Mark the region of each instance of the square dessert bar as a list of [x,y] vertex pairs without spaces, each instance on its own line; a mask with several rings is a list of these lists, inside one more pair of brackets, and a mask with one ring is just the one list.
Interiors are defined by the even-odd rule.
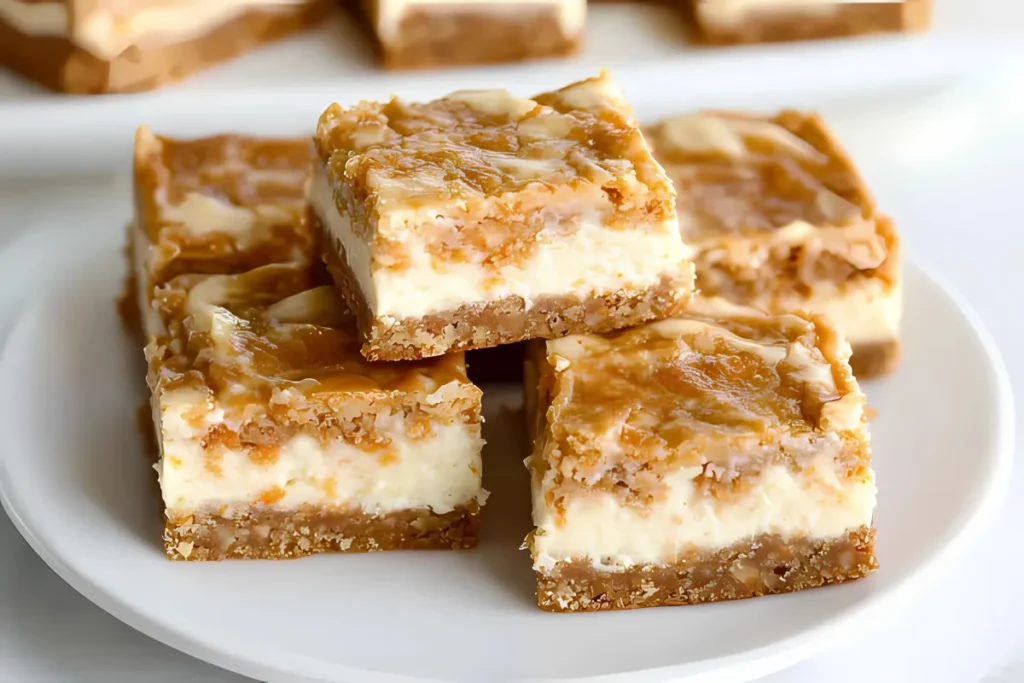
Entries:
[[832,38],[881,33],[925,31],[931,24],[932,0],[884,0],[871,2],[860,0],[693,0],[697,40],[702,43],[716,45],[779,42]]
[[338,302],[333,286],[318,286],[316,271],[307,264],[272,264],[234,275],[180,275],[155,290],[155,304],[167,333],[153,338],[146,350],[154,422],[161,453],[157,467],[166,514],[164,547],[171,560],[216,560],[234,558],[284,559],[323,552],[358,552],[397,549],[464,548],[475,546],[479,514],[486,493],[481,489],[481,391],[466,379],[463,354],[410,363],[370,364],[358,353],[361,342],[349,312]]
[[430,103],[362,103],[348,110],[333,104],[320,118],[315,141],[320,162],[314,164],[309,200],[318,222],[327,265],[356,316],[365,341],[363,352],[371,360],[412,359],[542,337],[616,329],[679,313],[693,293],[693,267],[679,234],[672,184],[652,155],[624,98],[604,74],[531,99],[518,98],[503,90],[458,92]]
[[[133,265],[124,308],[149,314],[153,288],[182,273],[236,273],[279,261],[313,260],[313,244],[306,220],[305,183],[312,158],[312,147],[307,139],[270,139],[228,135],[192,140],[176,140],[155,135],[145,126],[136,132],[134,166],[135,217],[128,237]],[[151,334],[159,329],[159,320],[149,316]]]
[[585,26],[586,0],[464,0],[456,2],[432,0],[363,0],[369,21],[377,37],[385,67],[399,69],[439,67],[509,62],[563,56],[573,53],[582,42]]
[[0,3],[0,66],[6,66],[54,90],[78,94],[123,93],[153,89],[314,24],[327,15],[331,0],[230,0],[179,0],[175,2],[107,3],[90,0],[5,0]]
[[705,112],[668,119],[647,133],[656,155],[674,182],[678,195],[677,209],[683,239],[696,250],[697,286],[703,296],[719,297],[772,312],[800,310],[826,314],[853,346],[852,367],[860,380],[893,370],[899,359],[898,331],[902,308],[900,244],[891,220],[879,213],[858,172],[818,116],[786,111],[770,118],[719,112]]
[[872,519],[876,496],[864,410],[865,400],[847,364],[849,345],[825,322],[792,315],[770,316],[751,309],[719,311],[697,300],[692,314],[602,336],[582,335],[529,343],[527,414],[532,420],[533,452],[527,462],[532,475],[534,531],[527,540],[538,579],[538,606],[549,611],[580,611],[690,604],[787,592],[860,578],[876,568]]

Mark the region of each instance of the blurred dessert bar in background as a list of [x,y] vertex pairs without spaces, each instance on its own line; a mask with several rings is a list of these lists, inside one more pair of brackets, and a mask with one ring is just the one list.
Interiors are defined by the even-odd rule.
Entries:
[[0,63],[54,90],[78,94],[135,92],[153,89],[319,22],[335,4],[333,0],[149,0],[116,3],[91,0],[0,0]]
[[384,65],[389,68],[405,69],[497,63],[564,56],[573,52],[583,43],[587,0],[400,0],[362,0],[368,20],[378,40]]
[[592,611],[700,603],[794,591],[861,578],[875,568],[873,516],[876,493],[865,414],[865,399],[847,363],[849,345],[825,321],[792,315],[774,316],[697,299],[687,315],[601,336],[581,335],[529,343],[525,402],[534,449],[527,463],[531,472],[534,530],[527,540],[537,577],[539,607],[552,611]]
[[669,118],[647,131],[648,140],[675,185],[680,226],[684,241],[696,250],[697,286],[703,297],[719,297],[772,312],[803,311],[826,314],[853,347],[852,367],[859,380],[892,371],[899,359],[898,332],[902,309],[900,242],[891,220],[877,212],[875,203],[846,153],[839,147],[819,117],[786,110],[773,118],[722,112],[705,112]]
[[369,364],[362,357],[354,320],[337,296],[313,251],[303,207],[311,147],[307,140],[263,140],[235,135],[183,142],[160,137],[143,128],[136,134],[135,228],[131,234],[136,302],[142,311],[153,422],[160,455],[156,467],[165,509],[164,547],[170,559],[285,558],[320,552],[353,552],[407,548],[461,548],[475,545],[480,506],[486,494],[481,490],[480,390],[467,380],[462,353],[419,363]]
[[[384,67],[394,69],[433,69],[563,58],[576,53],[586,41],[588,11],[605,14],[596,25],[632,23],[631,12],[637,11],[638,30],[649,31],[637,8],[591,7],[586,0],[124,0],[0,0],[0,65],[54,90],[75,94],[129,93],[155,89],[270,42],[320,24],[332,13],[337,21],[304,44],[303,61],[325,47],[318,58],[344,69],[346,61],[364,66],[374,43]],[[931,0],[868,2],[808,0],[645,0],[665,5],[681,19],[690,14],[697,43],[723,45],[756,42],[773,42],[885,32],[907,32],[927,29],[931,19]],[[351,32],[338,29],[354,20]],[[371,40],[359,40],[355,33],[365,33]]]
[[673,186],[652,156],[629,105],[606,74],[525,100],[503,90],[463,91],[429,103],[362,103],[349,109],[334,104],[320,117],[316,137],[319,159],[314,168],[309,195],[329,270],[356,317],[366,342],[363,352],[371,360],[413,359],[571,333],[610,331],[681,313],[693,291],[693,265],[679,233]]
[[705,44],[732,44],[778,42],[845,37],[866,34],[900,32],[916,32],[926,30],[931,24],[932,0],[890,0],[874,1],[852,0],[692,0],[697,40]]

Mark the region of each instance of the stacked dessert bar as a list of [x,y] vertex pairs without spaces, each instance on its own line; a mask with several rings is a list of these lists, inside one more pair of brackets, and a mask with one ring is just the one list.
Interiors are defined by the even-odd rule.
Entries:
[[598,610],[713,601],[791,591],[860,578],[875,568],[873,517],[875,494],[864,396],[851,369],[849,336],[871,373],[893,369],[898,346],[899,254],[891,222],[879,215],[848,160],[816,118],[787,112],[771,119],[710,112],[672,119],[651,130],[653,150],[619,89],[606,74],[526,99],[501,90],[457,92],[430,103],[389,102],[329,106],[317,122],[313,143],[227,137],[188,142],[158,138],[143,128],[136,141],[136,218],[131,236],[135,299],[142,315],[166,522],[165,547],[171,559],[278,558],[330,551],[471,547],[486,494],[481,488],[480,388],[467,379],[464,352],[525,343],[525,410],[532,447],[529,457],[535,529],[524,543],[532,555],[540,608],[557,611]]
[[157,466],[165,509],[164,547],[170,559],[285,558],[327,551],[360,551],[402,548],[461,548],[474,546],[484,493],[481,486],[480,390],[467,381],[462,353],[416,362],[372,365],[359,354],[361,343],[353,317],[334,295],[317,260],[305,216],[304,188],[312,151],[307,140],[259,140],[230,136],[187,142],[158,138],[142,128],[136,139],[135,178],[136,212],[131,241],[135,295],[140,309],[155,431],[161,454]]

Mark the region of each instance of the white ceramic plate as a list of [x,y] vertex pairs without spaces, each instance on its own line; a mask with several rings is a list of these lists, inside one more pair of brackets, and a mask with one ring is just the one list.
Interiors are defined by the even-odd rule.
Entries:
[[363,683],[551,681],[651,682],[744,680],[788,666],[845,634],[857,623],[868,626],[930,584],[947,560],[992,513],[1008,480],[1012,451],[1011,397],[1001,361],[986,333],[956,299],[916,267],[907,267],[905,361],[897,375],[869,386],[870,401],[881,413],[872,426],[880,494],[876,520],[882,569],[870,579],[835,588],[725,604],[607,614],[551,615],[536,610],[529,559],[518,547],[529,526],[528,492],[518,415],[508,410],[517,392],[494,392],[489,395],[485,484],[491,490],[481,548],[471,552],[388,553],[358,556],[324,556],[288,562],[169,563],[160,549],[161,516],[149,463],[137,431],[135,408],[143,398],[140,352],[121,331],[112,302],[120,286],[121,260],[115,248],[83,250],[76,266],[32,305],[14,329],[0,360],[0,431],[6,435],[0,478],[0,499],[23,535],[54,570],[84,595],[139,630],[188,653],[244,674],[271,681],[324,680]]
[[574,59],[482,68],[387,73],[376,66],[369,43],[352,22],[339,19],[318,30],[264,48],[155,93],[123,96],[70,97],[49,93],[0,70],[0,172],[68,172],[115,168],[129,159],[132,131],[143,122],[164,133],[188,136],[222,130],[305,134],[330,101],[351,102],[399,93],[408,98],[432,98],[454,89],[504,87],[525,94],[560,86],[608,67],[637,106],[648,96],[680,110],[701,106],[805,106],[810,95],[817,106],[824,98],[904,90],[954,79],[965,73],[987,72],[1008,51],[1019,51],[1024,41],[1024,5],[1017,0],[936,0],[934,29],[922,36],[883,36],[860,39],[734,48],[694,49],[686,43],[680,11],[636,2],[592,5],[589,14],[586,49]]

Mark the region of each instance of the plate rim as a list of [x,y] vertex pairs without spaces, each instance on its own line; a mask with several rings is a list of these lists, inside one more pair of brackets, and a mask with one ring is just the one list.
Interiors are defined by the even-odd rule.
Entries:
[[[570,678],[521,679],[519,683],[649,683],[673,681],[692,683],[719,683],[748,680],[778,672],[810,657],[838,636],[851,630],[855,624],[885,612],[902,610],[914,602],[948,571],[950,560],[961,554],[991,521],[1008,495],[1015,452],[1014,395],[1002,354],[987,327],[965,297],[915,257],[904,256],[904,272],[914,271],[948,299],[968,324],[978,340],[988,372],[992,375],[997,406],[993,444],[993,464],[984,480],[979,503],[956,518],[948,538],[899,581],[810,628],[766,646],[716,658],[635,671]],[[78,593],[120,621],[151,638],[188,655],[233,672],[258,679],[298,681],[342,680],[338,676],[361,683],[446,683],[437,679],[421,678],[344,666],[331,666],[329,673],[321,663],[297,655],[290,664],[301,666],[303,673],[295,673],[299,669],[244,657],[226,648],[212,646],[166,625],[155,617],[148,616],[119,596],[84,577],[49,544],[37,536],[21,513],[23,504],[6,465],[8,456],[0,451],[0,502],[16,529],[45,564]],[[0,346],[0,388],[5,384],[12,340],[24,335],[30,319],[68,278],[80,273],[83,265],[80,261],[71,272],[51,283],[23,305]]]

